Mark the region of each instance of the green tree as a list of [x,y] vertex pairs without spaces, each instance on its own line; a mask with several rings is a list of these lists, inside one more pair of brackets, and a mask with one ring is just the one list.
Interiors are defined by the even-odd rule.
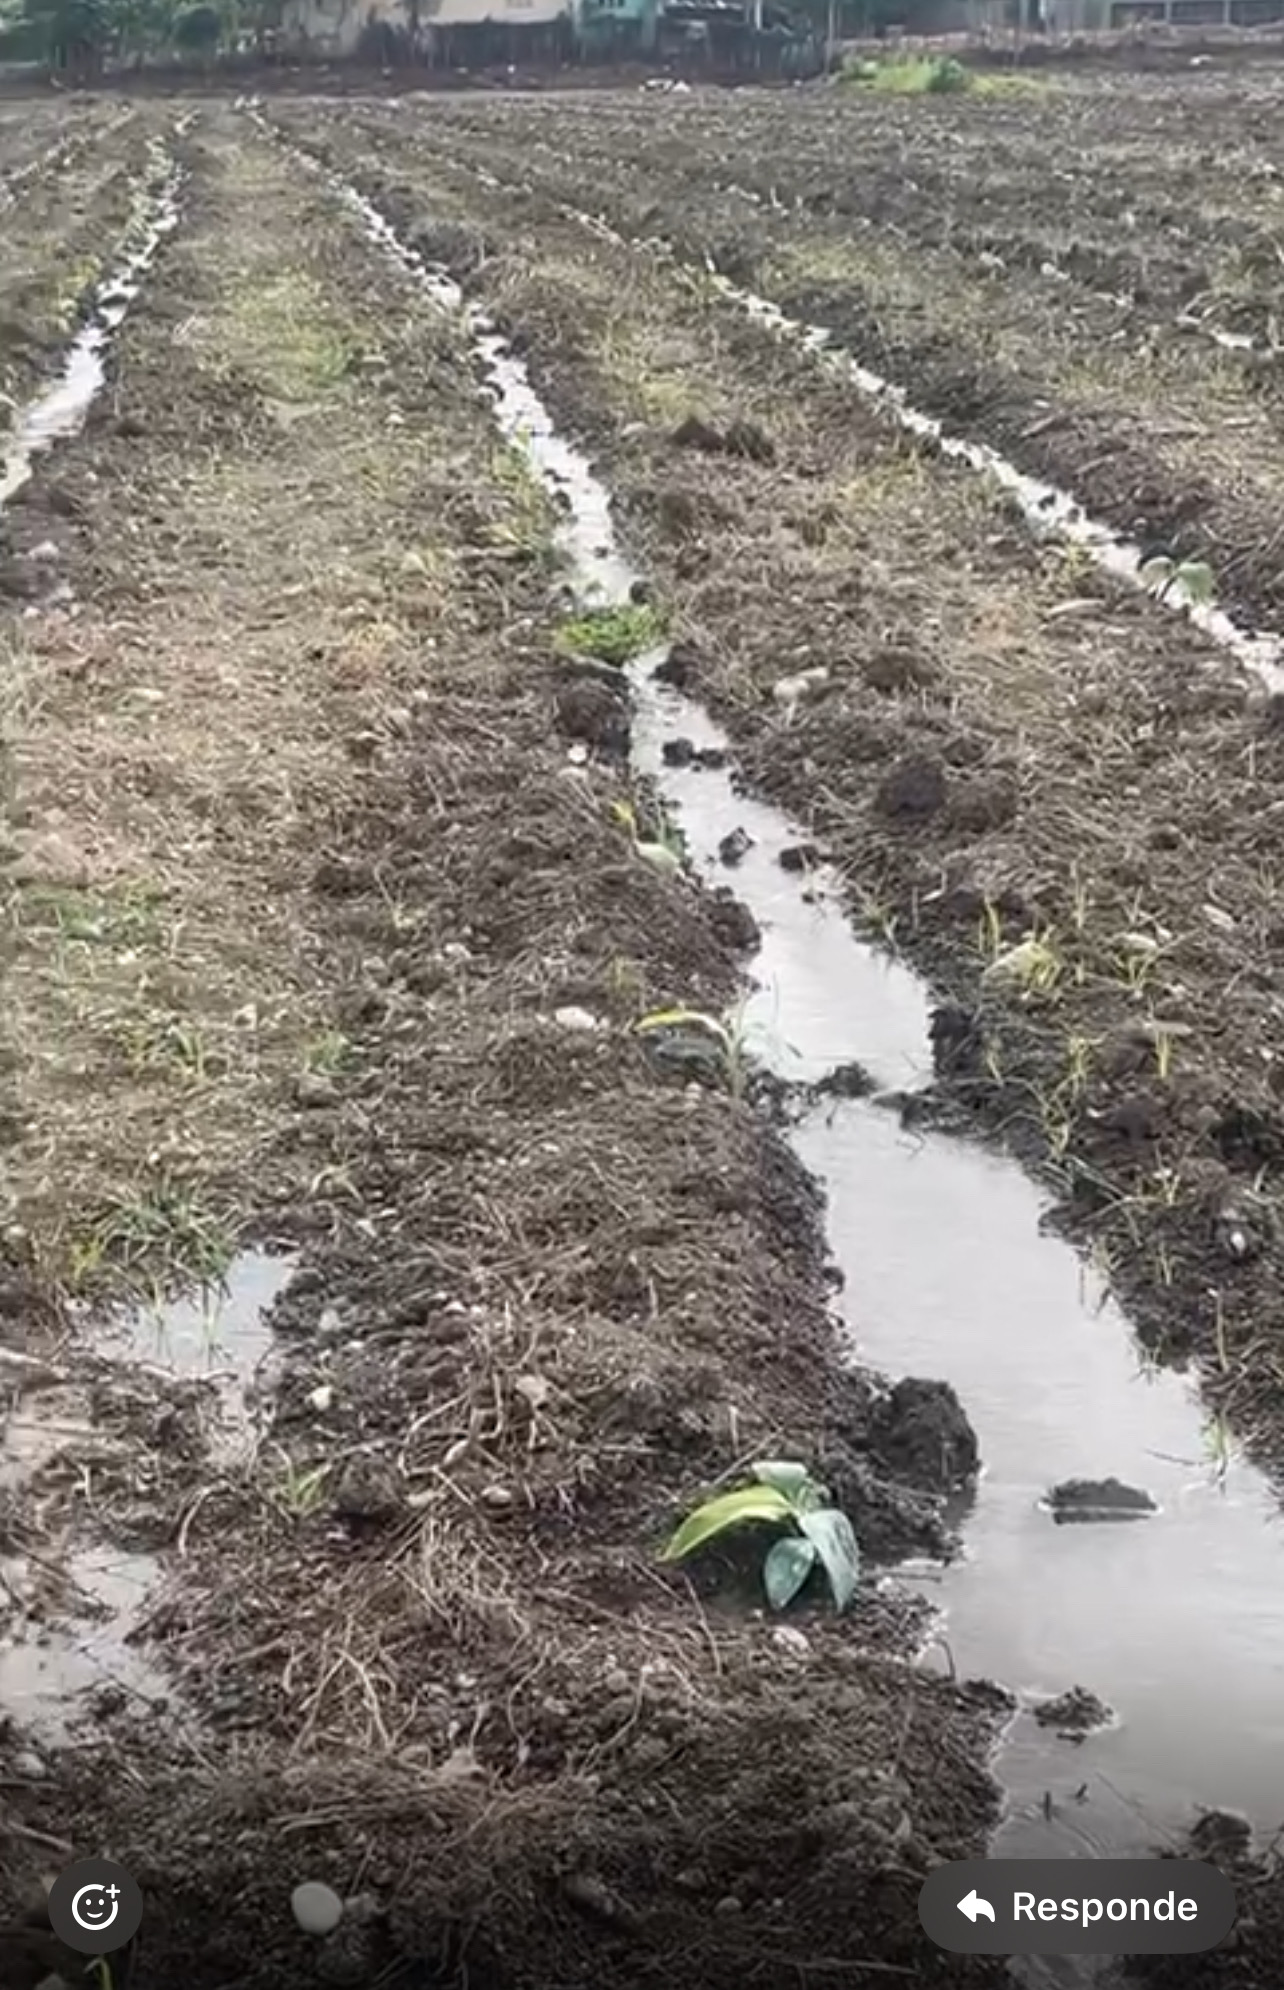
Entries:
[[137,66],[141,66],[145,56],[168,46],[172,37],[176,0],[109,0],[114,35],[113,40],[115,51],[122,59],[132,58]]
[[76,83],[88,82],[101,74],[104,58],[113,37],[114,28],[109,0],[25,0],[15,31],[15,40],[24,58],[47,63],[51,71]]
[[223,20],[217,6],[203,3],[185,7],[173,17],[172,34],[174,46],[183,53],[207,59],[214,54],[223,36]]

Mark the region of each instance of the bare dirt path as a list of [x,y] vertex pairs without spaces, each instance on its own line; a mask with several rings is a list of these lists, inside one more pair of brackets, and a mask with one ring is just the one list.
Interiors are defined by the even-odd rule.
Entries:
[[[322,184],[230,112],[208,112],[185,141],[185,215],[127,326],[88,433],[47,462],[8,521],[18,562],[49,571],[28,614],[5,619],[8,893],[3,1329],[7,1475],[0,1765],[5,1982],[79,1970],[22,1916],[46,1867],[92,1849],[126,1861],[150,1903],[128,1982],[274,1989],[324,1980],[536,1986],[778,1983],[813,1973],[944,1980],[913,1905],[930,1862],[979,1850],[992,1799],[981,1761],[997,1703],[904,1663],[914,1625],[871,1581],[850,1619],[808,1612],[792,1640],[718,1580],[697,1590],[657,1569],[656,1546],[690,1501],[758,1455],[805,1456],[829,1474],[870,1550],[940,1543],[941,1460],[916,1484],[896,1479],[897,1428],[836,1356],[814,1192],[747,1102],[661,1077],[630,1030],[645,1009],[680,1000],[718,1009],[736,993],[744,928],[726,901],[642,862],[612,810],[627,792],[618,707],[586,727],[584,683],[554,648],[561,617],[550,508],[496,436],[462,329],[406,285]],[[214,1372],[177,1373],[165,1332],[174,1289],[246,1271],[295,1273],[275,1311],[276,1355],[247,1390],[209,1318]],[[102,1682],[74,1708],[12,1691],[82,1651],[97,1620]],[[318,1947],[289,1918],[290,1887],[323,1878],[352,1901],[338,1932]],[[144,1589],[129,1613],[91,1610],[98,1560],[130,1556]],[[133,1309],[125,1340],[101,1321],[108,1301]]]

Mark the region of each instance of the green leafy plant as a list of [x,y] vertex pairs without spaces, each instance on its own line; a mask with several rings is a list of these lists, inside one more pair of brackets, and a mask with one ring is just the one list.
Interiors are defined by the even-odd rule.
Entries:
[[636,811],[631,802],[621,801],[613,804],[612,812],[616,820],[629,831],[635,854],[655,869],[668,873],[676,873],[682,869],[685,861],[685,844],[680,832],[665,817],[661,818],[658,836],[650,839],[641,837],[638,832]]
[[746,1051],[746,1033],[742,1016],[735,1012],[723,1019],[699,1010],[678,1006],[649,1012],[634,1024],[635,1031],[641,1036],[670,1044],[679,1059],[685,1053],[692,1064],[706,1062],[716,1070],[734,1097],[743,1096],[747,1074]]
[[898,95],[949,94],[966,92],[972,88],[976,78],[954,58],[941,56],[892,56],[877,61],[856,59],[845,65],[842,74],[844,82],[859,87]]
[[1212,568],[1205,562],[1192,559],[1177,561],[1166,555],[1157,555],[1143,563],[1139,570],[1139,576],[1146,589],[1156,600],[1163,601],[1175,592],[1190,605],[1202,607],[1213,600],[1215,583]]
[[615,607],[590,610],[567,621],[558,631],[555,639],[556,647],[564,653],[590,657],[613,667],[622,668],[635,657],[662,644],[665,634],[665,618],[652,604],[630,603]]
[[309,1073],[336,1078],[348,1069],[353,1059],[354,1047],[347,1035],[336,1029],[324,1029],[304,1047],[304,1066]]
[[795,1461],[767,1460],[753,1465],[753,1483],[713,1496],[687,1516],[665,1547],[662,1560],[680,1562],[729,1532],[750,1525],[772,1525],[785,1530],[767,1551],[762,1570],[765,1594],[772,1609],[782,1610],[796,1597],[817,1565],[823,1570],[837,1610],[847,1610],[856,1595],[860,1566],[858,1542],[848,1516],[830,1503],[828,1492],[813,1479],[806,1466]]
[[143,1186],[137,1194],[114,1197],[91,1232],[68,1242],[68,1283],[73,1291],[83,1291],[93,1279],[112,1274],[136,1294],[154,1297],[195,1281],[203,1287],[219,1285],[235,1254],[235,1239],[219,1218],[201,1205],[193,1192],[179,1184],[160,1180]]

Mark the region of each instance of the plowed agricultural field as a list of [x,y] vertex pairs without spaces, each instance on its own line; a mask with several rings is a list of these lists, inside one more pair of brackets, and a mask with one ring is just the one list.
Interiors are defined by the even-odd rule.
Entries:
[[[0,1979],[23,1990],[84,1971],[44,1923],[43,1888],[74,1857],[119,1858],[145,1890],[145,1924],[110,1979],[117,1990],[354,1984],[536,1990],[1004,1982],[1003,1962],[943,1955],[918,1927],[917,1891],[935,1864],[983,1852],[1002,1803],[989,1752],[1033,1681],[969,1682],[931,1608],[983,1464],[942,1341],[928,1377],[866,1368],[836,1319],[833,1216],[791,1137],[870,1091],[902,1142],[982,1142],[1037,1178],[1057,1228],[1133,1325],[1139,1363],[1190,1376],[1197,1498],[1262,1487],[1284,1456],[1284,725],[1273,689],[1182,612],[1026,518],[1006,481],[906,423],[845,356],[1127,538],[1209,567],[1219,604],[1255,630],[1283,615],[1276,314],[1284,294],[1284,76],[1250,70],[917,98],[817,92],[123,106],[105,98],[0,114],[0,364],[16,440],[173,170],[180,212],[107,349],[105,385],[0,510],[5,936],[0,1134]],[[660,1554],[681,1517],[769,1461],[800,1462],[851,1519],[863,1562],[846,1610],[814,1578],[787,1614],[763,1601],[758,1537],[683,1563]],[[802,908],[824,907],[910,1005],[906,1069],[861,1071],[864,988],[832,972],[812,1039],[772,1049],[741,1027],[747,979]],[[653,668],[721,726],[718,746],[666,734],[660,764],[725,774],[748,823],[793,822],[785,902],[736,884],[755,839],[738,828],[699,863],[638,742],[656,719]],[[1281,1917],[1269,1854],[1231,1829],[1195,1839],[1254,1895],[1249,1949],[1153,1965],[1170,1989],[1275,1980]],[[1097,1758],[1050,1734],[1046,1789],[1021,1786],[1030,1829],[1078,1815]],[[1025,1323],[998,1261],[992,1291],[943,1293],[942,1311]],[[1090,1413],[1031,1402],[1040,1413],[1105,1478]],[[328,1934],[297,1926],[290,1890],[313,1880],[344,1904]],[[1189,1781],[1161,1830],[1173,1850],[1221,1793]],[[1122,1533],[1169,1542],[1182,1502]]]

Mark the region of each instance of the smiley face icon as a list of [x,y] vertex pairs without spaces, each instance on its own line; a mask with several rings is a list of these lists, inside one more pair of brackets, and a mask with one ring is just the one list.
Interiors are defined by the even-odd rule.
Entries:
[[77,1889],[70,1902],[70,1912],[77,1925],[92,1933],[102,1933],[116,1920],[122,1890],[114,1883],[103,1884],[92,1882]]
[[86,1955],[101,1956],[117,1950],[130,1941],[141,1923],[143,1904],[141,1890],[126,1869],[104,1858],[80,1861],[59,1875],[50,1890],[48,1904],[50,1923],[55,1933],[69,1947]]

